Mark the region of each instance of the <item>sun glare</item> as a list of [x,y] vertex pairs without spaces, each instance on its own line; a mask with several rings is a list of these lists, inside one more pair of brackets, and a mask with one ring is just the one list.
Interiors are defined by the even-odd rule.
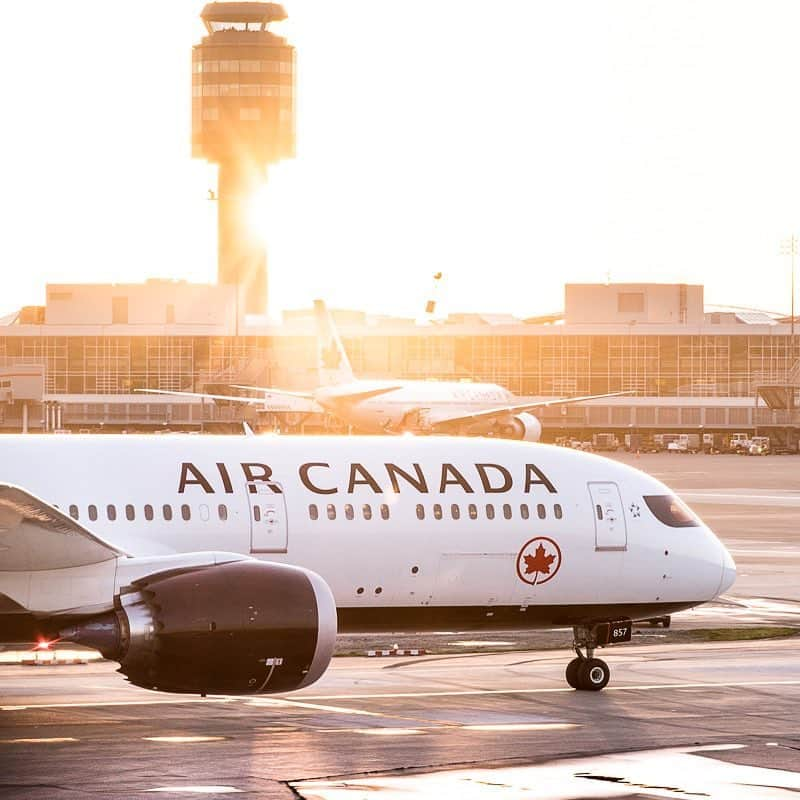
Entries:
[[253,192],[248,203],[247,212],[248,227],[253,235],[264,245],[268,242],[270,225],[274,208],[268,183],[264,183]]

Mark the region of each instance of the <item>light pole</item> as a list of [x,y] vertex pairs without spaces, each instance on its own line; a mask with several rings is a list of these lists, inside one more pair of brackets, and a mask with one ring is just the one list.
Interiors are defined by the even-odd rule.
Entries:
[[800,241],[793,233],[789,238],[784,240],[781,244],[781,255],[789,255],[791,263],[791,313],[790,358],[794,360],[795,352],[795,258],[798,253],[798,247],[800,247]]

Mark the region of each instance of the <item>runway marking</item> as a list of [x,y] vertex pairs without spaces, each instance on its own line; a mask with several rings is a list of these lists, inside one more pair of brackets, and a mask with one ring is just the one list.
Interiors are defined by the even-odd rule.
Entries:
[[[163,700],[127,702],[119,702],[48,704],[33,704],[0,707],[0,710],[12,711],[34,709],[71,707],[83,708],[159,704],[181,705],[193,702],[218,703],[246,702],[252,706],[267,706],[273,704],[277,706],[291,705],[336,713],[377,717],[388,716],[378,712],[276,698],[249,700],[239,697],[222,697],[191,700]],[[347,700],[364,699],[481,696],[523,694],[570,693],[576,691],[567,686],[543,688],[518,688],[435,691],[421,692],[402,692],[308,696],[308,700]],[[664,689],[682,689],[691,688],[706,689],[784,686],[800,686],[800,680],[763,680],[721,683],[673,683],[608,686],[602,692],[613,692]]]
[[32,708],[73,708],[129,706],[166,704],[179,705],[190,703],[232,703],[241,698],[224,696],[220,697],[205,698],[199,697],[187,697],[179,701],[169,698],[157,697],[151,700],[121,701],[96,701],[40,704],[32,703],[20,705],[10,705],[0,706],[0,711],[11,711],[24,710]]
[[[352,715],[359,715],[377,717],[385,716],[378,712],[374,712],[361,709],[353,709],[337,706],[323,705],[301,701],[279,698],[259,698],[248,702],[249,705],[261,707],[272,705],[284,706],[288,705],[303,708],[307,708],[319,711],[326,711],[334,713],[342,713]],[[342,700],[348,696],[342,696]]]
[[461,730],[467,730],[483,732],[507,732],[540,731],[569,730],[582,726],[574,723],[508,723],[506,724],[469,724],[461,726]]
[[418,729],[404,728],[374,728],[372,729],[352,729],[350,732],[366,735],[383,736],[392,736],[396,735],[400,736],[417,735],[422,734],[425,732]]
[[150,793],[162,792],[171,793],[213,794],[220,794],[241,793],[244,791],[231,786],[216,786],[212,785],[200,786],[188,786],[183,785],[179,786],[157,787],[143,791]]
[[[332,700],[398,698],[412,698],[517,694],[571,693],[576,691],[569,687],[553,687],[532,689],[522,688],[516,689],[458,690],[419,692],[405,692],[317,696],[309,696],[310,700]],[[800,686],[800,680],[764,680],[723,683],[692,683],[650,684],[615,686],[606,686],[603,692],[648,690],[661,689],[700,688],[740,688],[764,686]]]
[[143,740],[161,743],[177,743],[184,744],[217,741],[222,741],[227,737],[219,736],[206,736],[199,735],[195,736],[165,736],[143,737]]
[[48,744],[57,743],[76,742],[80,740],[70,737],[52,737],[50,738],[21,738],[0,740],[0,743],[7,744]]
[[[427,725],[422,728],[313,728],[313,733],[351,733],[367,735],[387,736],[394,735],[413,735],[431,733],[439,733],[443,731],[505,732],[547,731],[572,730],[583,726],[576,723],[518,723],[468,724],[450,723],[442,722],[442,723]],[[290,732],[295,733],[303,729],[297,728]]]
[[767,495],[739,494],[683,492],[679,496],[688,503],[700,504],[741,505],[769,505],[773,507],[794,507],[800,505],[800,495]]

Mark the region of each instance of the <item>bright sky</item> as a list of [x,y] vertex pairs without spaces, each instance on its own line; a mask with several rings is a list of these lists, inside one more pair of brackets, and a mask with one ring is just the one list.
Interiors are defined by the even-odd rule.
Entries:
[[[428,294],[433,271],[445,271],[442,298],[449,309],[538,314],[562,308],[564,281],[677,281],[706,283],[706,301],[788,311],[790,262],[779,256],[780,240],[800,231],[800,111],[796,85],[800,74],[800,5],[796,1],[669,0],[434,0],[405,6],[385,0],[285,0],[290,19],[282,29],[298,49],[298,158],[273,170],[264,228],[270,245],[270,311],[303,306],[321,295],[332,305],[417,316]],[[198,0],[69,0],[3,4],[1,171],[2,215],[0,312],[44,300],[44,282],[139,281],[154,275],[212,282],[216,273],[215,206],[207,198],[216,169],[190,158],[190,51],[203,33]]]

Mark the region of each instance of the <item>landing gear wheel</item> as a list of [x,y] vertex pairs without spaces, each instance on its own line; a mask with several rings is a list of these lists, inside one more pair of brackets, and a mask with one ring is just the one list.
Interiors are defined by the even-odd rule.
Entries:
[[571,688],[576,689],[580,688],[578,681],[578,672],[583,659],[576,657],[568,663],[565,674],[567,683]]
[[597,691],[601,690],[608,684],[610,677],[610,670],[606,662],[600,659],[592,658],[586,658],[579,665],[577,673],[578,689],[589,691]]

